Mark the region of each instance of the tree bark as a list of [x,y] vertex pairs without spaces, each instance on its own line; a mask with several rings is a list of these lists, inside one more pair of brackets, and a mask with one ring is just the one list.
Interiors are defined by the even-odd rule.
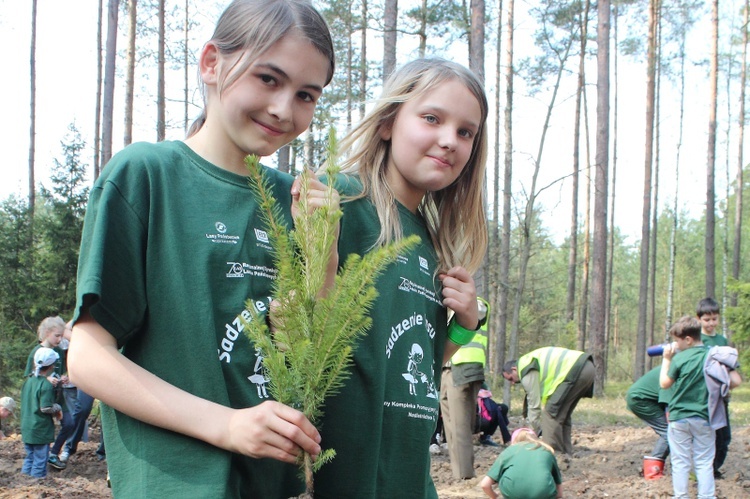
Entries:
[[184,8],[185,10],[183,29],[184,38],[183,55],[183,97],[184,101],[183,130],[185,134],[186,134],[190,124],[189,121],[189,66],[190,68],[189,59],[189,33],[190,27],[189,4],[189,0],[185,0]]
[[493,198],[492,219],[490,226],[490,254],[489,263],[490,273],[489,302],[492,306],[490,336],[490,371],[498,377],[502,371],[502,366],[505,361],[505,351],[506,345],[505,328],[500,328],[501,311],[499,305],[500,289],[502,285],[499,269],[501,253],[499,232],[500,228],[500,160],[501,94],[502,73],[501,68],[502,58],[501,54],[502,42],[502,0],[498,0],[497,27],[495,89],[495,119],[494,142],[496,146],[493,152],[494,156],[493,185],[495,190]]
[[718,39],[719,35],[718,0],[712,0],[712,12],[711,16],[712,30],[712,36],[709,83],[710,87],[707,162],[706,187],[706,205],[705,216],[706,220],[705,239],[705,296],[714,298],[716,289],[715,252],[715,166],[717,115],[718,59]]
[[657,13],[659,0],[649,0],[649,22],[648,39],[646,107],[644,181],[642,220],[642,231],[640,247],[640,281],[638,305],[638,325],[634,366],[633,379],[636,380],[644,374],[645,370],[646,337],[647,321],[649,249],[650,236],[651,192],[653,153],[654,118],[655,84],[655,56]]
[[479,78],[482,83],[484,83],[484,63],[485,57],[484,53],[485,35],[485,25],[484,21],[485,13],[485,4],[484,0],[471,0],[470,4],[471,8],[471,27],[469,39],[469,67]]
[[606,370],[605,359],[605,343],[604,312],[606,304],[607,219],[609,142],[609,103],[610,95],[609,70],[610,8],[610,0],[598,0],[597,57],[597,124],[595,166],[596,170],[595,185],[595,207],[592,273],[591,324],[594,363],[596,368],[594,387],[594,394],[600,397],[603,393],[604,374]]
[[101,167],[103,168],[112,156],[113,123],[114,101],[115,77],[115,70],[117,55],[117,37],[119,6],[119,0],[108,0],[108,29],[107,34],[104,79],[103,106],[102,104],[102,146]]
[[165,141],[166,133],[166,116],[165,77],[165,47],[166,39],[165,16],[165,0],[159,0],[158,9],[158,20],[159,26],[158,41],[157,78],[157,120],[156,124],[157,128],[157,142]]
[[132,144],[133,111],[134,97],[134,83],[136,52],[137,20],[137,0],[128,0],[128,44],[126,64],[126,80],[124,141],[125,146]]
[[[743,54],[742,58],[738,127],[738,146],[737,167],[735,179],[735,207],[732,276],[735,280],[739,279],[740,272],[741,252],[743,200],[743,171],[744,161],[743,157],[745,114],[745,97],[748,43],[748,27],[750,7],[750,1],[745,0],[742,33],[743,31]],[[730,298],[730,306],[737,306],[737,294],[735,291]]]
[[101,128],[102,106],[102,92],[103,72],[102,49],[103,31],[102,27],[103,7],[103,0],[98,0],[97,37],[97,70],[96,93],[95,115],[94,138],[94,181],[98,178],[101,168],[100,158],[101,148]]
[[384,19],[384,44],[383,67],[383,81],[385,81],[395,69],[396,65],[397,26],[398,10],[398,0],[385,0]]
[[361,58],[360,81],[359,80],[360,91],[359,117],[363,120],[366,110],[365,104],[367,99],[367,81],[368,73],[367,50],[367,37],[369,16],[368,15],[368,0],[362,0],[362,16],[361,39]]
[[36,66],[35,62],[36,56],[36,42],[37,12],[38,4],[37,0],[32,0],[31,38],[30,45],[30,115],[28,173],[28,189],[29,191],[28,198],[29,211],[32,221],[35,208],[35,148],[36,126]]
[[[499,325],[498,336],[506,339],[508,305],[510,296],[509,275],[511,224],[512,176],[512,154],[513,150],[512,129],[513,92],[514,66],[513,62],[514,52],[514,6],[515,0],[508,0],[506,38],[506,98],[504,116],[504,128],[505,138],[504,161],[503,198],[503,212],[502,235],[500,246],[499,304],[497,311],[499,318]],[[518,337],[511,335],[508,356],[510,360],[518,359]],[[510,389],[512,385],[506,380],[504,384],[503,400],[510,408],[511,396]]]
[[[650,275],[650,283],[648,325],[648,336],[647,345],[655,345],[656,311],[656,275],[658,239],[659,197],[660,149],[660,133],[661,59],[661,13],[659,4],[658,9],[656,29],[656,62],[655,73],[655,126],[654,146],[655,150],[654,159],[653,194],[650,251],[651,264],[649,269]],[[650,370],[653,365],[653,357],[648,357],[645,369]]]

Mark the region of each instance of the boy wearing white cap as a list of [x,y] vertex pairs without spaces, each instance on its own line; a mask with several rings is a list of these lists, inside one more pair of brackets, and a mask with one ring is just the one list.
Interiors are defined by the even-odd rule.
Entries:
[[[11,397],[5,397],[0,398],[0,420],[5,419],[14,414],[16,403]],[[4,439],[5,435],[0,427],[0,440]]]
[[43,479],[47,474],[47,461],[49,453],[49,444],[54,441],[55,433],[54,417],[61,418],[61,407],[55,401],[54,387],[47,378],[54,368],[59,356],[53,349],[45,347],[39,347],[34,354],[34,371],[25,382],[22,389],[22,395],[21,432],[26,451],[26,456],[20,473]]

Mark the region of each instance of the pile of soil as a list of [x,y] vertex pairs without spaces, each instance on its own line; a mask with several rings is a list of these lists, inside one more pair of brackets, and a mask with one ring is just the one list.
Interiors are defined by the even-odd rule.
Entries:
[[[568,456],[557,456],[563,476],[564,497],[617,498],[669,498],[672,490],[670,477],[647,482],[640,475],[643,456],[649,453],[655,439],[654,433],[648,427],[573,425],[575,454]],[[106,487],[106,461],[99,461],[95,453],[98,443],[98,434],[94,428],[90,442],[80,444],[78,453],[71,457],[67,469],[60,471],[50,469],[47,479],[39,480],[19,475],[25,453],[23,443],[17,434],[0,441],[0,499],[13,498],[111,498],[111,490]],[[440,498],[481,498],[485,497],[478,483],[502,449],[476,445],[475,450],[476,478],[467,480],[454,479],[451,474],[449,458],[446,451],[433,456],[432,473]],[[716,481],[718,498],[750,498],[750,470],[747,465],[750,460],[750,427],[733,428],[733,437],[728,458],[723,468],[724,478]]]

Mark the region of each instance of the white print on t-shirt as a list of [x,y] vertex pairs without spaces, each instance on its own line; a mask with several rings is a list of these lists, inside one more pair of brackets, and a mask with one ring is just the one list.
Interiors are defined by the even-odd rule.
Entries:
[[418,370],[418,366],[423,362],[424,354],[422,347],[415,342],[412,346],[408,356],[407,369],[408,373],[401,373],[405,380],[409,383],[409,394],[413,396],[417,396],[417,386],[420,382],[427,385],[427,392],[426,396],[429,398],[437,398],[437,393],[433,379],[428,379],[428,375]]
[[261,349],[256,347],[255,349],[256,353],[256,360],[254,368],[254,374],[246,378],[256,385],[257,393],[259,398],[269,398],[266,386],[270,379],[266,377],[267,372],[263,364],[263,359],[264,357]]
[[416,395],[416,385],[421,381],[426,384],[427,380],[427,376],[418,370],[418,366],[422,361],[424,357],[423,348],[414,342],[409,353],[407,367],[407,373],[403,373],[402,375],[409,383],[409,393],[412,395]]
[[[225,324],[225,334],[220,343],[221,347],[218,351],[219,360],[228,364],[231,363],[231,353],[240,334],[244,329],[244,323],[252,321],[252,316],[249,310],[243,309],[231,322]],[[264,313],[268,308],[267,303],[270,303],[272,297],[268,297],[265,301],[261,300],[257,300],[253,302],[256,313]]]
[[213,243],[234,244],[238,244],[240,240],[240,237],[236,235],[227,234],[228,228],[224,223],[218,221],[213,225],[216,232],[204,234],[206,238]]
[[253,265],[243,262],[230,262],[232,261],[226,263],[229,267],[225,277],[234,278],[242,278],[246,276],[257,277],[261,277],[269,279],[276,279],[279,270],[260,265]]
[[420,314],[414,313],[412,316],[397,323],[391,328],[391,332],[386,343],[385,355],[390,358],[392,349],[404,333],[415,327],[424,325],[430,339],[433,339],[436,333],[435,328]]
[[416,293],[422,296],[435,303],[442,305],[442,303],[439,299],[436,292],[434,290],[430,290],[419,284],[412,281],[405,277],[401,277],[401,282],[397,288],[401,291]]

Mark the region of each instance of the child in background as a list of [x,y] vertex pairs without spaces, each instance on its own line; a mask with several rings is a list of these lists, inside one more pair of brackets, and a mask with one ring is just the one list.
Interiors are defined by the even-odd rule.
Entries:
[[53,349],[58,355],[58,360],[56,364],[54,372],[58,375],[57,378],[48,380],[55,386],[63,379],[64,361],[63,363],[65,351],[59,347],[63,340],[66,325],[64,320],[58,316],[54,317],[46,317],[39,325],[37,329],[37,337],[39,344],[32,349],[27,359],[27,363],[24,373],[24,379],[34,373],[35,366],[34,355],[38,349],[44,347]]
[[[114,497],[232,497],[283,498],[299,495],[305,488],[294,464],[302,449],[315,456],[320,452],[319,433],[300,411],[268,399],[259,353],[243,333],[242,318],[251,318],[244,305],[248,299],[260,313],[268,310],[276,271],[259,203],[248,184],[245,160],[247,155],[269,156],[309,128],[318,99],[334,73],[333,43],[325,21],[308,0],[235,0],[226,8],[198,59],[207,105],[185,141],[132,144],[113,157],[94,186],[85,219],[78,275],[77,306],[69,366],[73,383],[102,403],[102,423]],[[290,227],[301,186],[285,173],[264,167],[264,174]],[[339,202],[326,196],[326,186],[314,180],[307,195],[312,208]]]
[[509,444],[511,437],[508,428],[509,423],[508,414],[509,408],[506,404],[498,403],[492,399],[492,392],[485,388],[481,388],[478,393],[477,401],[479,420],[479,429],[481,433],[479,440],[481,445],[498,446],[491,438],[491,437],[499,427],[501,434],[503,444]]
[[56,399],[62,409],[62,415],[60,429],[50,451],[49,460],[50,466],[60,470],[66,468],[66,463],[57,458],[65,442],[74,433],[74,424],[72,413],[75,408],[69,406],[65,397],[65,387],[69,382],[66,365],[67,353],[67,343],[65,335],[67,325],[60,316],[45,318],[38,327],[37,331],[39,343],[31,352],[28,358],[24,376],[27,377],[31,375],[34,368],[34,355],[38,349],[44,347],[53,349],[58,355],[58,360],[55,364],[53,372],[49,375],[48,379],[55,389]]
[[[14,399],[8,396],[0,398],[0,424],[4,420],[11,416],[15,416],[16,403]],[[0,441],[7,437],[6,436],[1,427],[0,428]]]
[[[373,110],[340,142],[344,174],[335,179],[336,189],[349,199],[342,203],[343,215],[338,249],[341,264],[353,253],[361,255],[384,243],[417,233],[422,242],[388,267],[375,283],[379,295],[372,308],[372,327],[355,347],[352,371],[340,393],[326,400],[321,429],[323,445],[335,449],[338,455],[315,474],[315,498],[437,498],[437,492],[430,476],[429,446],[439,413],[439,386],[441,366],[463,344],[470,342],[479,326],[476,291],[472,274],[480,265],[486,248],[487,236],[483,207],[487,103],[482,87],[475,75],[461,65],[440,59],[419,59],[393,72]],[[449,327],[447,319],[447,308],[456,312]]]
[[[500,497],[507,499],[553,499],[562,497],[562,476],[555,457],[552,447],[538,439],[536,434],[531,428],[519,428],[512,433],[511,440],[511,445],[499,455],[480,484],[487,496],[493,499]],[[498,483],[500,495],[493,489]]]
[[[715,496],[715,486],[713,470],[713,463],[715,452],[715,438],[714,431],[709,423],[708,402],[708,392],[704,375],[704,366],[708,350],[701,341],[701,323],[694,317],[684,316],[669,329],[679,353],[675,354],[672,344],[665,347],[660,374],[660,385],[664,390],[674,386],[669,406],[669,415],[668,438],[671,455],[673,489],[675,498],[688,498],[688,481],[692,463],[697,478],[699,498],[710,498]],[[733,370],[730,374],[733,381],[730,388],[739,383],[739,375]]]
[[61,418],[61,407],[55,401],[54,387],[47,378],[54,370],[55,363],[59,360],[59,355],[49,347],[39,347],[35,352],[33,359],[34,371],[25,381],[22,390],[21,432],[26,452],[26,456],[20,473],[37,478],[43,478],[47,476],[47,464],[49,452],[49,445],[54,439],[55,427],[53,417]]
[[651,427],[658,436],[650,455],[644,456],[643,467],[643,476],[648,480],[658,479],[664,476],[663,472],[666,459],[669,454],[668,433],[668,424],[666,411],[671,395],[671,390],[663,390],[660,386],[660,377],[661,367],[658,366],[646,373],[629,387],[626,394],[626,404],[628,409]]
[[[723,334],[719,334],[716,329],[720,321],[720,304],[710,296],[700,300],[696,309],[696,314],[701,323],[701,339],[704,345],[708,347],[717,346],[728,346],[728,340]],[[729,398],[725,398],[724,403],[727,425],[715,431],[715,455],[713,463],[714,477],[718,479],[723,477],[720,469],[723,465],[726,459],[731,439],[731,430],[728,405]]]

